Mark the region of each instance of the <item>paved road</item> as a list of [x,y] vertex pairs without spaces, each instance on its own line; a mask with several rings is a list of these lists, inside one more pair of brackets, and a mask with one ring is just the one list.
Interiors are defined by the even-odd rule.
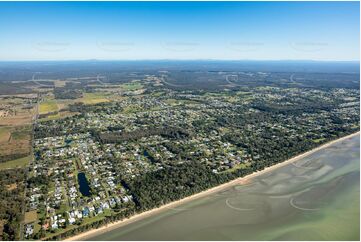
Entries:
[[[32,122],[32,128],[31,147],[30,151],[31,155],[31,159],[30,159],[28,167],[25,168],[25,181],[27,180],[28,176],[28,171],[30,166],[31,166],[34,159],[33,153],[34,141],[34,132],[36,123],[38,118],[39,112],[39,102],[40,98],[38,93],[37,100],[35,114],[33,115]],[[20,240],[24,240],[24,228],[25,224],[24,221],[20,223],[20,228],[19,230],[20,234],[19,236]],[[24,197],[22,205],[22,213],[24,217],[26,210],[26,201],[25,203],[26,197],[26,185],[25,183],[24,193]]]

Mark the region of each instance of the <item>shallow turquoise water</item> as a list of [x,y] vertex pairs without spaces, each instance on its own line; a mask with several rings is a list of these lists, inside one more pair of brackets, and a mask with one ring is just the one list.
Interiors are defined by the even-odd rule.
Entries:
[[356,136],[350,139],[340,142],[293,163],[253,179],[246,185],[237,185],[214,194],[187,203],[173,209],[169,209],[152,216],[102,234],[97,235],[86,240],[360,240],[360,206],[360,182],[360,137]]

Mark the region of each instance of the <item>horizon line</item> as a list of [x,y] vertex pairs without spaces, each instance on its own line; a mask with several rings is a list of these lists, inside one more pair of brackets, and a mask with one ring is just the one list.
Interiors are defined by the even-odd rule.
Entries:
[[178,62],[185,61],[214,61],[235,62],[239,61],[260,62],[262,61],[277,62],[287,61],[292,62],[355,62],[360,63],[360,59],[356,60],[329,60],[307,59],[174,59],[164,58],[156,59],[158,58],[150,59],[99,59],[93,58],[95,59],[29,59],[7,60],[0,60],[0,62],[61,62],[80,61],[78,62],[85,61],[127,61],[131,62],[150,61],[180,61]]

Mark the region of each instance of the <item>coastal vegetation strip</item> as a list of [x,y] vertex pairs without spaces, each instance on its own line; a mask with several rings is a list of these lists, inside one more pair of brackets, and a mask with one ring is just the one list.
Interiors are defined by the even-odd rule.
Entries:
[[245,180],[248,180],[257,176],[273,170],[286,165],[311,154],[327,147],[337,142],[340,142],[351,137],[360,134],[358,132],[338,139],[331,141],[311,150],[304,153],[296,156],[288,160],[249,174],[243,177],[237,178],[226,183],[205,190],[181,199],[171,202],[167,203],[156,208],[152,208],[148,210],[140,210],[144,212],[134,210],[131,213],[129,210],[124,214],[120,213],[97,221],[94,224],[88,223],[86,225],[77,227],[67,231],[62,234],[58,234],[53,237],[48,237],[45,239],[63,239],[74,234],[75,233],[87,231],[87,232],[68,238],[68,240],[83,240],[96,233],[108,231],[117,227],[122,226],[136,220],[147,217],[164,209],[174,207],[191,200],[205,196],[210,194],[224,189],[231,186],[241,183]]
[[[288,160],[263,169],[263,170],[252,173],[243,177],[237,178],[233,180],[228,182],[206,190],[170,203],[161,206],[141,213],[136,214],[128,218],[123,219],[115,222],[111,222],[100,227],[93,228],[87,231],[88,228],[84,228],[84,232],[74,236],[69,237],[64,240],[68,241],[81,240],[86,240],[92,236],[97,235],[101,233],[108,232],[112,230],[128,224],[153,215],[162,211],[166,209],[170,209],[193,200],[221,191],[227,188],[235,185],[244,184],[245,181],[249,182],[249,180],[256,177],[287,165],[293,163],[298,160],[306,157],[316,152],[343,141],[351,138],[360,134],[359,130],[358,132],[330,141],[311,150],[296,156]],[[317,209],[304,209],[307,210],[312,210],[312,211]]]

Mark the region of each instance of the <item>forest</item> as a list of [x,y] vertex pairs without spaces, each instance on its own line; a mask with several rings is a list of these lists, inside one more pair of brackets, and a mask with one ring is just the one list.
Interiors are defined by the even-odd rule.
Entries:
[[23,217],[22,213],[24,197],[24,191],[25,169],[9,169],[7,170],[0,170],[0,219],[1,223],[4,223],[2,227],[3,227],[2,234],[0,232],[0,240],[19,240],[19,232],[20,222],[22,221]]
[[92,133],[93,135],[99,142],[104,144],[109,143],[120,143],[124,141],[135,141],[143,137],[147,137],[155,135],[159,135],[166,138],[173,139],[187,138],[187,137],[191,136],[190,132],[181,128],[177,127],[165,126],[167,127],[150,127],[146,129],[142,130],[138,130],[130,132],[118,133],[120,132],[108,132],[102,133],[94,131]]

